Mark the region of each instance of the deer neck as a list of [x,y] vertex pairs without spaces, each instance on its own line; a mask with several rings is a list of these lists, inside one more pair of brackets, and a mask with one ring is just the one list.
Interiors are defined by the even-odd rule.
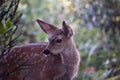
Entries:
[[69,65],[78,64],[79,62],[79,54],[76,48],[73,40],[71,40],[70,44],[68,44],[67,48],[63,51],[61,55],[63,64]]

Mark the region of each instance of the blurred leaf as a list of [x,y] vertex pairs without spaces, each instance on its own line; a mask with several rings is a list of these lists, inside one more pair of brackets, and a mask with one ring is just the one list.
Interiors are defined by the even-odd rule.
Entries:
[[4,27],[3,23],[0,22],[0,36],[3,32],[4,34]]
[[6,29],[10,28],[13,24],[11,21],[7,21],[6,24]]

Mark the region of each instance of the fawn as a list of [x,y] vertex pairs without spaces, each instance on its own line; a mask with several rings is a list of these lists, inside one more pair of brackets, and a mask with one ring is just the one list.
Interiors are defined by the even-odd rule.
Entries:
[[34,43],[26,45],[21,46],[17,46],[11,49],[4,57],[0,59],[0,80],[73,80],[77,74],[79,66],[80,60],[80,55],[78,51],[75,46],[73,39],[73,32],[71,28],[65,23],[65,21],[62,22],[62,27],[60,30],[59,28],[55,26],[38,19],[37,20],[38,23],[42,29],[48,36],[49,41],[47,42]]

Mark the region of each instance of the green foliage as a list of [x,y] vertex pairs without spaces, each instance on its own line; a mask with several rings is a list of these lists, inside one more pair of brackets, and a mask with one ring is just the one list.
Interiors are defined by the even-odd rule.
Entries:
[[0,4],[1,5],[0,8],[0,57],[5,55],[5,53],[9,51],[16,43],[16,39],[18,38],[15,33],[18,27],[17,22],[18,22],[21,15],[20,13],[16,13],[19,1],[20,0],[14,0],[8,1],[2,0]]
[[[97,72],[101,71],[103,71],[97,74],[102,78],[112,77],[114,73],[115,75],[118,69],[119,72],[118,66],[119,68],[120,64],[119,66],[119,61],[120,45],[119,47],[120,39],[120,26],[119,28],[120,23],[119,16],[120,16],[118,7],[120,6],[119,1],[119,0],[114,1],[114,0],[109,1],[107,0],[85,0],[87,1],[83,1],[84,5],[76,11],[77,15],[78,18],[79,16],[81,20],[80,22],[81,26],[86,27],[89,29],[87,32],[92,29],[92,30],[96,29],[93,27],[96,27],[100,30],[94,33],[96,34],[92,34],[92,32],[90,32],[90,34],[94,36],[92,38],[92,42],[90,37],[83,35],[85,36],[84,40],[80,40],[83,41],[87,40],[86,41],[84,44],[81,45],[85,46],[85,50],[81,50],[84,52],[89,54],[85,55],[84,54],[83,61],[83,66],[81,67],[85,68],[84,67],[85,62],[87,64],[86,68],[90,66],[93,66]],[[104,71],[107,71],[109,68],[113,70],[113,72],[112,72],[108,74]],[[89,45],[89,50],[87,50],[87,48]],[[106,74],[106,76],[103,76],[103,74]],[[81,34],[80,30],[79,33],[80,34]],[[116,71],[115,73],[114,71],[115,69]],[[89,33],[87,34],[88,36],[89,34]],[[87,37],[88,39],[85,39]],[[87,45],[87,46],[84,45],[88,44]],[[87,60],[85,59],[86,57],[87,59]],[[91,43],[93,42],[94,44]],[[95,41],[94,39],[95,37]],[[84,70],[83,68],[82,70]],[[118,73],[117,75],[119,75]],[[91,78],[90,80],[92,80]]]

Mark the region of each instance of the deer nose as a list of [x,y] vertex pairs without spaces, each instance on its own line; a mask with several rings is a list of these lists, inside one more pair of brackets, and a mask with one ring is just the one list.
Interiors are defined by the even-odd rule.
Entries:
[[50,50],[46,49],[42,52],[46,55],[51,54],[52,54]]

